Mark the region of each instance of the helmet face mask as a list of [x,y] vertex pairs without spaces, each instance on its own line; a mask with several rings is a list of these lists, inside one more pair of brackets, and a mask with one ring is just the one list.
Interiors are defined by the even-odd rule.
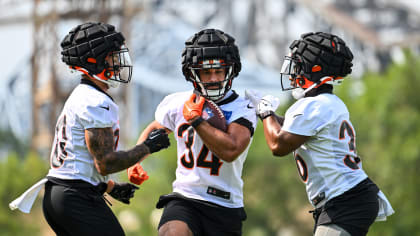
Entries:
[[110,75],[111,76],[107,76],[108,80],[111,80],[122,83],[126,83],[130,82],[132,74],[132,69],[133,67],[129,53],[129,50],[123,45],[121,49],[122,50],[111,52],[106,63],[107,65],[108,63],[108,68],[106,68],[106,70]]
[[280,72],[281,76],[280,80],[283,92],[284,91],[291,90],[297,88],[298,86],[297,78],[299,74],[300,76],[301,70],[301,66],[297,59],[293,59],[293,58],[289,56],[285,56],[285,60],[284,61]]
[[[240,57],[238,48],[235,44],[235,39],[229,35],[217,29],[205,29],[195,34],[185,42],[185,47],[182,54],[182,70],[186,80],[192,82],[196,93],[210,100],[218,101],[224,97],[231,88],[233,80],[239,73],[241,69]],[[209,69],[225,69],[225,75],[223,80],[215,82],[209,82],[203,81],[200,77],[200,71]]]
[[[233,70],[233,65],[229,65],[218,59],[212,60],[206,60],[196,65],[188,67],[191,73],[191,77],[190,79],[193,83],[194,88],[196,92],[197,92],[204,97],[211,100],[216,101],[224,97],[225,94],[230,90],[233,78],[232,72]],[[224,72],[224,79],[220,81],[210,82],[203,81],[203,77],[202,79],[199,73],[205,70],[210,70],[213,69],[218,70],[222,69]]]

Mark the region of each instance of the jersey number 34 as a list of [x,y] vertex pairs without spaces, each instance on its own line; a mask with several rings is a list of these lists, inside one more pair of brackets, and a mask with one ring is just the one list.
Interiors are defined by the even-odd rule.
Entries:
[[211,153],[211,160],[206,160],[209,153],[209,149],[204,145],[200,149],[196,162],[195,163],[195,158],[192,149],[194,142],[195,130],[189,127],[192,127],[188,124],[182,124],[178,129],[177,134],[179,138],[183,138],[184,132],[187,132],[187,138],[185,142],[187,153],[181,157],[181,163],[185,168],[190,169],[194,168],[194,166],[202,168],[206,168],[210,169],[210,175],[214,175],[218,176],[220,168],[223,163],[218,157]]

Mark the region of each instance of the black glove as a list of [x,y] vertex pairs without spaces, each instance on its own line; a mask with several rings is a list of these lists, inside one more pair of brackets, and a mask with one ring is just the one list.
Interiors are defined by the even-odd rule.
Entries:
[[170,143],[168,136],[165,130],[166,129],[156,129],[149,133],[149,134],[147,138],[144,142],[144,143],[149,149],[151,154],[152,153],[153,153],[169,147]]
[[114,187],[109,194],[110,195],[115,199],[120,201],[126,204],[129,204],[130,202],[130,198],[134,197],[134,192],[138,189],[140,189],[138,187],[132,184],[128,183],[116,183],[115,182]]

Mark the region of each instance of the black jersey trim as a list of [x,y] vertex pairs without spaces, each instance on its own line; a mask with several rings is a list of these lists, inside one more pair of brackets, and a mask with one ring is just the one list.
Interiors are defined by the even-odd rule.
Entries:
[[233,101],[239,97],[239,96],[233,89],[232,91],[233,93],[227,98],[219,102],[217,102],[215,103],[219,106],[227,104]]
[[97,85],[92,81],[88,79],[82,77],[81,82],[80,84],[84,84],[89,85],[93,87],[97,90],[103,93],[109,97],[112,101],[114,101],[112,97],[104,91]]
[[248,120],[242,117],[240,118],[239,118],[234,121],[232,122],[234,122],[243,126],[244,126],[249,129],[250,133],[251,133],[251,137],[252,137],[254,133],[254,129],[251,121]]

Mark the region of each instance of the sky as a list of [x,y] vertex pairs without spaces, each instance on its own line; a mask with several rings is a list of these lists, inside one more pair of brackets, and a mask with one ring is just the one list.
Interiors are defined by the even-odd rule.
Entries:
[[31,53],[32,49],[32,28],[27,24],[18,24],[20,25],[4,26],[0,26],[0,49],[4,56],[0,57],[1,70],[3,73],[2,77],[8,77],[12,75],[13,71],[18,70],[20,65],[30,58]]

